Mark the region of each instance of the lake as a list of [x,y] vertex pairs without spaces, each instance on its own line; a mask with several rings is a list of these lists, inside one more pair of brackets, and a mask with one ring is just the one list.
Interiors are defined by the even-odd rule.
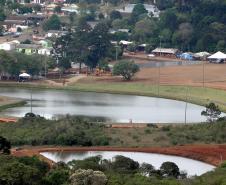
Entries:
[[[103,117],[108,119],[113,122],[129,122],[129,120],[139,123],[184,123],[185,111],[186,102],[160,98],[128,95],[123,95],[102,93],[86,92],[81,92],[58,90],[32,90],[32,112],[48,118],[63,116],[67,114],[97,117]],[[1,112],[1,114],[18,117],[23,117],[26,113],[31,111],[30,100],[31,92],[29,89],[11,88],[6,88],[0,87],[0,95],[5,96],[23,99],[27,101],[27,104],[21,107],[10,108]],[[199,122],[203,122],[207,119],[201,115],[201,111],[205,109],[204,107],[188,103],[187,106],[187,122],[192,123]]]
[[55,162],[57,162],[62,161],[66,163],[73,160],[80,160],[85,159],[85,158],[94,156],[101,155],[103,159],[105,159],[112,160],[116,155],[120,155],[131,158],[132,159],[140,163],[140,164],[144,162],[147,163],[152,164],[156,169],[160,168],[161,164],[168,161],[173,162],[178,165],[179,169],[182,171],[186,171],[189,176],[200,175],[212,170],[216,167],[215,166],[202,162],[182,157],[167,155],[148,153],[138,152],[134,152],[102,151],[90,151],[86,152],[44,152],[40,154],[44,156],[49,159],[50,159]]

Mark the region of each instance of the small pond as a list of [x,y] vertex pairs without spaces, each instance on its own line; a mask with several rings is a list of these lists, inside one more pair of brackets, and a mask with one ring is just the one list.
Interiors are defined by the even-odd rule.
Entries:
[[163,162],[167,162],[168,161],[173,162],[178,165],[179,169],[182,171],[186,171],[188,175],[188,176],[201,175],[209,171],[214,170],[215,166],[202,162],[182,157],[167,155],[148,153],[138,152],[134,152],[102,151],[90,151],[86,152],[44,152],[40,154],[44,156],[49,159],[50,159],[55,162],[57,162],[62,161],[66,163],[73,160],[80,160],[84,159],[88,157],[100,155],[105,159],[112,160],[116,155],[120,155],[131,158],[132,159],[140,163],[140,164],[144,162],[147,163],[151,164],[157,169],[160,167]]

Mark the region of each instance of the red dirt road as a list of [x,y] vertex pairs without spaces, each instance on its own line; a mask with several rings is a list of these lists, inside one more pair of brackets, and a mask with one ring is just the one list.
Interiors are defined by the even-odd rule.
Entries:
[[138,152],[157,153],[170,155],[174,155],[178,156],[185,157],[201,161],[217,166],[221,164],[223,162],[222,161],[226,160],[226,144],[222,145],[188,145],[184,146],[168,147],[163,147],[131,148],[107,147],[31,147],[25,148],[18,150],[12,149],[12,154],[15,156],[31,156],[36,155],[45,160],[51,164],[52,162],[39,154],[40,152],[55,151],[66,152],[87,151],[125,151]]

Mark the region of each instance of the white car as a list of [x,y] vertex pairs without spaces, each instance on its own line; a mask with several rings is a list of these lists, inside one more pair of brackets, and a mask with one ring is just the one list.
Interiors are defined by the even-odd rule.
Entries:
[[146,57],[151,58],[156,56],[154,54],[150,54]]

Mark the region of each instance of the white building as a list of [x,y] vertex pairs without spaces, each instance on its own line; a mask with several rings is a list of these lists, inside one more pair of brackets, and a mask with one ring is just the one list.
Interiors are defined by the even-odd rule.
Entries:
[[[160,13],[160,10],[155,6],[157,5],[147,4],[143,4],[145,8],[148,12],[149,15],[151,15],[151,14],[155,17],[159,17]],[[122,12],[120,13],[131,14],[136,4],[128,4],[126,5],[125,6],[125,7],[121,9],[117,9],[117,11]]]
[[50,48],[42,48],[38,50],[38,54],[43,55],[50,56],[51,54],[52,49]]
[[10,51],[15,49],[16,47],[20,42],[16,40],[9,42],[7,42],[0,44],[0,50]]

